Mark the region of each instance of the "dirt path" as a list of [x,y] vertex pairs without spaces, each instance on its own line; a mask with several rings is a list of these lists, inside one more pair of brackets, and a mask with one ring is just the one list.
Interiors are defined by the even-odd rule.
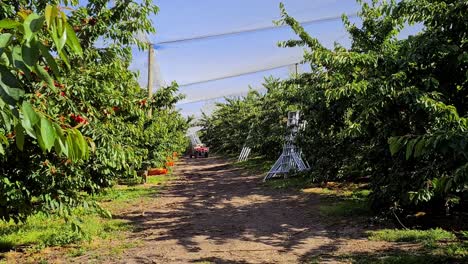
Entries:
[[261,184],[262,179],[261,175],[250,175],[229,165],[225,160],[214,158],[193,160],[182,160],[175,172],[179,179],[175,181],[143,212],[139,209],[120,217],[130,220],[137,228],[129,237],[129,241],[139,241],[139,246],[128,250],[117,258],[105,260],[110,263],[296,263],[308,262],[319,257],[320,263],[336,263],[344,260],[338,255],[349,254],[362,254],[390,250],[396,246],[390,243],[369,241],[365,238],[362,219],[347,219],[345,223],[327,222],[318,215],[319,198],[315,195],[288,190],[275,190]]

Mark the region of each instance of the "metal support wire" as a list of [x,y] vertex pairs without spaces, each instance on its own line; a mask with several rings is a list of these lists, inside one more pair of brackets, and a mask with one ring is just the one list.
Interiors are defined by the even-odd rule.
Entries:
[[204,80],[186,83],[179,84],[179,87],[186,86],[190,86],[199,84],[204,83],[217,81],[227,79],[238,77],[245,75],[253,74],[278,69],[289,66],[293,66],[302,63],[298,61],[294,62],[280,65],[276,65],[256,70],[234,74],[222,76],[215,78]]
[[[194,41],[198,40],[209,39],[228,36],[255,32],[282,28],[289,27],[288,25],[275,25],[271,26],[267,26],[250,29],[240,30],[236,30],[228,32],[202,35],[191,37],[176,39],[169,40],[157,42],[156,44],[171,44],[181,42]],[[342,15],[338,15],[336,16],[324,17],[320,18],[307,20],[306,21],[298,22],[303,26],[304,26],[321,22],[324,22],[338,20],[342,18]],[[356,17],[359,15],[356,13],[350,13],[345,15],[350,18],[352,17]]]

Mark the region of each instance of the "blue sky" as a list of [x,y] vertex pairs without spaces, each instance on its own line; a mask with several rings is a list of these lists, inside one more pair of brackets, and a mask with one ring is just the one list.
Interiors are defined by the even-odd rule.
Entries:
[[[166,84],[175,81],[180,85],[180,92],[186,95],[186,99],[177,105],[183,114],[199,116],[202,110],[212,109],[213,101],[223,101],[222,97],[247,92],[250,86],[260,90],[265,77],[287,78],[289,74],[288,67],[265,71],[222,80],[191,85],[185,84],[245,73],[297,62],[302,59],[303,50],[299,48],[279,48],[276,44],[280,41],[297,38],[290,28],[284,27],[242,34],[237,34],[215,38],[156,45],[157,76]],[[299,21],[305,21],[355,13],[360,9],[355,0],[241,0],[231,1],[209,0],[190,1],[183,0],[160,0],[156,2],[161,11],[152,18],[157,33],[147,37],[155,43],[204,35],[251,29],[273,25],[273,21],[280,18],[279,2],[283,2],[288,12]],[[335,41],[345,46],[349,46],[349,41],[340,18],[332,21],[326,21],[309,24],[305,28],[312,36],[318,38],[326,47],[332,47]],[[140,85],[147,87],[147,53],[134,49],[134,62],[129,68],[140,73]],[[415,29],[409,29],[404,35],[412,33]],[[355,17],[350,21],[359,22]],[[156,83],[153,89],[158,89]]]
[[[289,28],[275,29],[208,39],[166,44],[156,46],[156,59],[159,65],[161,79],[168,83],[175,81],[182,85],[179,90],[188,97],[178,106],[185,115],[192,114],[198,115],[205,104],[202,100],[248,91],[249,86],[260,88],[265,76],[288,77],[288,67],[218,81],[186,86],[182,84],[195,82],[244,73],[301,61],[303,50],[299,48],[287,49],[277,47],[278,41],[296,38]],[[279,0],[242,0],[230,1],[208,0],[193,1],[181,0],[160,0],[155,3],[160,7],[160,11],[153,19],[157,34],[148,37],[155,43],[176,39],[255,28],[273,25],[273,20],[280,19]],[[288,12],[300,21],[323,18],[356,12],[360,7],[353,0],[282,0]],[[307,26],[306,30],[319,39],[327,46],[332,46],[335,40],[346,45],[347,39],[341,20],[319,22]],[[140,71],[140,85],[147,86],[147,53],[135,51],[131,69]]]

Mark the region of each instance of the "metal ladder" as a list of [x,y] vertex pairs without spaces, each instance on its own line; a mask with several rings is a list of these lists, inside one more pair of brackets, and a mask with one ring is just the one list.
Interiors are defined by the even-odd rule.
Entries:
[[292,171],[305,171],[310,169],[310,165],[302,160],[302,153],[301,149],[294,144],[294,140],[299,128],[303,129],[305,125],[303,124],[299,124],[299,112],[298,111],[294,112],[288,112],[288,127],[290,128],[290,132],[285,138],[285,142],[283,146],[283,150],[281,155],[264,178],[264,181],[274,178],[282,177],[286,178],[288,174]]

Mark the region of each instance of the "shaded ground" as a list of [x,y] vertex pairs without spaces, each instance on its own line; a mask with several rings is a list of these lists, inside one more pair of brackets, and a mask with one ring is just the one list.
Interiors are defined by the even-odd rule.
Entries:
[[[133,228],[110,239],[93,241],[90,245],[46,248],[38,254],[33,253],[11,252],[5,262],[20,263],[194,263],[368,263],[374,263],[383,256],[394,255],[396,260],[402,255],[417,254],[422,247],[416,244],[396,242],[372,241],[367,239],[366,231],[373,229],[366,216],[327,216],[320,213],[325,205],[330,207],[330,200],[324,199],[322,194],[314,192],[304,192],[292,189],[277,189],[262,184],[262,175],[256,175],[230,165],[228,161],[218,158],[207,159],[183,159],[177,165],[174,174],[176,178],[161,192],[135,203],[121,204],[119,208],[112,208],[114,217],[129,223]],[[401,261],[392,263],[408,263],[406,258]],[[412,263],[420,263],[418,256]]]
[[[138,246],[127,250],[119,255],[99,259],[97,262],[118,263],[300,263],[318,260],[322,263],[330,263],[347,262],[340,256],[414,249],[416,245],[408,244],[370,241],[365,238],[365,220],[358,218],[334,221],[319,216],[318,211],[319,196],[315,194],[307,194],[291,190],[275,190],[263,185],[261,175],[250,175],[228,164],[225,160],[217,158],[191,160],[186,158],[178,164],[175,174],[179,177],[150,204],[116,216],[132,221],[136,228],[127,238],[130,243],[138,242]],[[72,260],[75,262],[93,262],[88,254]]]

